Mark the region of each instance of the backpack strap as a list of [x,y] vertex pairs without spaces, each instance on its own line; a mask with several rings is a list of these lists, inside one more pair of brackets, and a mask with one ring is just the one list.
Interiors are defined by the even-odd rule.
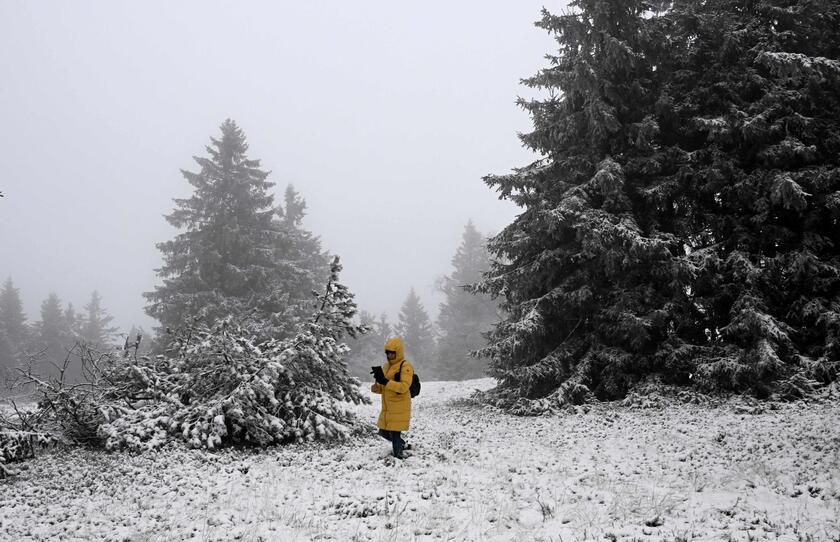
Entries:
[[403,365],[405,362],[405,360],[403,360],[394,378],[394,381],[401,382],[401,373]]

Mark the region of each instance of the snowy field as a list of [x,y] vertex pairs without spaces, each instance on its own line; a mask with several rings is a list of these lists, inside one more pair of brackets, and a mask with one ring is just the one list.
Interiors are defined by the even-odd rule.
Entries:
[[[754,410],[737,400],[718,407],[668,403],[652,408],[636,409],[610,404],[552,417],[518,418],[481,407],[467,399],[473,389],[491,387],[490,379],[459,383],[427,383],[415,404],[414,419],[407,440],[415,446],[414,454],[402,463],[387,458],[390,444],[374,435],[339,446],[310,445],[256,452],[230,451],[210,453],[175,448],[143,456],[83,451],[46,454],[29,462],[17,479],[0,482],[0,540],[278,540],[402,541],[409,540],[573,541],[582,540],[762,540],[840,541],[840,408],[836,404],[784,404]],[[373,423],[379,408],[377,396],[373,405],[359,407],[359,412]]]

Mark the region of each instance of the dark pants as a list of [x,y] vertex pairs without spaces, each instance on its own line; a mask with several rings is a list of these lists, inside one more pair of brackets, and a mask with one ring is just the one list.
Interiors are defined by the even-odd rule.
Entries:
[[392,443],[393,455],[398,456],[402,454],[403,449],[405,445],[405,441],[403,440],[399,431],[389,431],[380,429],[378,433],[381,436]]

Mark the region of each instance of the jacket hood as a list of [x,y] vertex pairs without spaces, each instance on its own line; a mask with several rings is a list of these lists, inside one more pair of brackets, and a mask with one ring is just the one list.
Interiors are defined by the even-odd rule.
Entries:
[[387,340],[384,347],[384,350],[392,350],[397,352],[396,357],[394,361],[389,360],[390,364],[399,363],[404,361],[404,347],[403,342],[400,338],[396,337],[392,337]]

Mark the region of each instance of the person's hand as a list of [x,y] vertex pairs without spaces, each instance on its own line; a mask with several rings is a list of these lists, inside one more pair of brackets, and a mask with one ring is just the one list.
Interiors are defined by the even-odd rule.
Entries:
[[383,368],[379,366],[371,367],[372,371],[371,372],[374,376],[374,380],[381,385],[386,385],[388,381],[384,375]]

